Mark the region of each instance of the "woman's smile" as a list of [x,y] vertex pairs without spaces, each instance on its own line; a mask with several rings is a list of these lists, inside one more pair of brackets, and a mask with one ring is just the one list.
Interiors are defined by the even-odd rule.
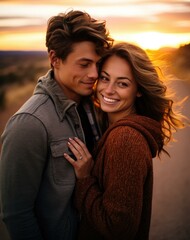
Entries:
[[102,94],[101,95],[105,103],[112,104],[117,102],[120,101],[112,98],[109,98],[105,96]]

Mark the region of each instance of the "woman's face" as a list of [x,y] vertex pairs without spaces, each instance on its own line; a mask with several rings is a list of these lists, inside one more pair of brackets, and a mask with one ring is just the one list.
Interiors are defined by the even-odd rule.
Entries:
[[127,61],[117,56],[110,56],[105,62],[102,68],[99,79],[97,85],[97,96],[100,102],[100,106],[103,111],[108,113],[108,117],[110,122],[114,122],[122,118],[126,117],[126,116],[135,112],[134,103],[137,96],[141,95],[138,93],[137,84],[133,77],[130,66]]

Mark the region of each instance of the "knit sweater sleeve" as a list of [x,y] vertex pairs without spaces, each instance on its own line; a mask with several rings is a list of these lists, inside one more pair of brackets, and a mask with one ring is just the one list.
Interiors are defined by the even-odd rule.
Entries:
[[124,126],[112,130],[107,139],[97,159],[97,163],[101,160],[103,170],[102,175],[102,186],[100,186],[98,180],[94,175],[85,179],[77,181],[76,190],[77,207],[85,216],[90,224],[106,239],[133,239],[137,232],[140,221],[143,202],[143,186],[148,170],[148,163],[147,159],[150,159],[150,150],[144,137],[139,132],[132,128]]

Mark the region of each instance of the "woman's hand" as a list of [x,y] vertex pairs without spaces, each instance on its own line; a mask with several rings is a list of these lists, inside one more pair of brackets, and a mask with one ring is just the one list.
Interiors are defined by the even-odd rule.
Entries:
[[74,168],[76,176],[79,179],[84,178],[90,176],[91,171],[94,164],[94,162],[91,155],[88,150],[85,144],[79,139],[75,137],[74,139],[69,138],[68,146],[69,148],[75,156],[77,160],[75,160],[68,155],[69,154],[64,153],[64,157],[71,163]]

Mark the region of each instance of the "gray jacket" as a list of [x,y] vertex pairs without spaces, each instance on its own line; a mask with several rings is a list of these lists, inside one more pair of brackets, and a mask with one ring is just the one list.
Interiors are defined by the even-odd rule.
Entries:
[[85,138],[78,112],[77,111],[75,102],[66,98],[58,84],[51,76],[51,70],[47,75],[41,78],[36,87],[34,94],[9,121],[2,136],[3,141],[0,164],[0,179],[1,215],[10,233],[12,240],[16,239],[33,240],[45,239],[52,240],[65,240],[76,239],[77,226],[78,222],[78,215],[73,205],[73,201],[72,197],[75,184],[75,175],[72,167],[63,156],[64,152],[71,154],[67,146],[68,138],[77,136],[85,142]]

